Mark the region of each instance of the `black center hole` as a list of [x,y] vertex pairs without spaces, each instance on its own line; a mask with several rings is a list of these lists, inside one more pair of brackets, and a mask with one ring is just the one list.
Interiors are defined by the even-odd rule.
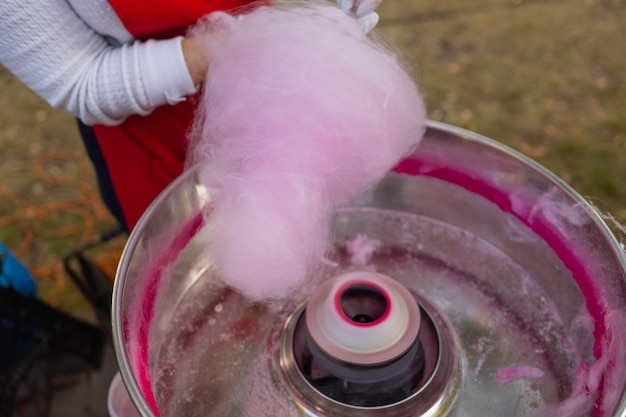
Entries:
[[341,295],[340,302],[343,313],[351,320],[356,323],[365,324],[374,322],[382,317],[388,309],[388,301],[384,294],[375,287],[365,284],[356,284],[347,288]]

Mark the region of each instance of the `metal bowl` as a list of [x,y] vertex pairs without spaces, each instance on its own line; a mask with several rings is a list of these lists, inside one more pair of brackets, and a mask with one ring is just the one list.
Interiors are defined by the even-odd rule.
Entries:
[[[283,303],[252,303],[225,285],[216,274],[206,248],[212,233],[203,223],[203,209],[211,205],[212,191],[198,182],[196,169],[189,170],[173,183],[150,206],[131,235],[121,261],[114,288],[113,309],[114,344],[122,378],[141,416],[250,416],[254,417],[329,416],[535,416],[626,416],[626,259],[622,248],[593,207],[562,181],[533,161],[492,140],[458,128],[431,122],[420,146],[377,185],[348,206],[337,209],[331,225],[335,250],[320,265],[317,277]],[[373,269],[396,280],[412,293],[429,328],[422,331],[428,373],[402,399],[362,406],[359,400],[342,401],[315,388],[305,377],[298,362],[298,326],[304,304],[316,287],[333,276],[360,268]],[[349,249],[355,238],[375,242],[375,250],[364,262],[354,260]]]

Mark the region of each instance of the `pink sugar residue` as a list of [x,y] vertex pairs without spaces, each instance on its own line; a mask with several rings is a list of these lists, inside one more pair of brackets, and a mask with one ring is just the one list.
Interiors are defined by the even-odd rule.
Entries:
[[542,370],[535,367],[514,365],[515,366],[509,366],[503,367],[498,370],[494,376],[494,381],[500,384],[508,383],[520,379],[538,379],[543,377],[545,373]]
[[346,249],[350,258],[350,263],[354,266],[364,267],[368,265],[372,256],[381,246],[381,242],[377,240],[368,238],[366,235],[358,234],[355,238],[347,242]]
[[[595,264],[588,250],[584,249],[585,242],[572,241],[563,231],[550,211],[551,207],[541,200],[541,210],[533,210],[533,196],[515,195],[515,190],[503,190],[491,183],[492,179],[482,178],[476,173],[469,173],[421,154],[405,159],[394,169],[398,172],[413,175],[426,175],[456,184],[493,202],[503,211],[514,215],[538,235],[546,241],[572,273],[585,298],[588,311],[594,321],[594,353],[597,361],[590,365],[582,364],[574,383],[580,389],[574,389],[572,395],[563,402],[542,408],[535,416],[574,417],[585,415],[585,409],[592,413],[593,417],[606,417],[618,404],[624,389],[623,383],[626,370],[626,334],[623,330],[626,326],[626,318],[623,311],[609,309],[605,293],[594,277],[590,266]],[[563,222],[572,217],[572,212],[568,211]],[[580,224],[580,217],[574,216],[575,224]]]
[[[176,259],[181,251],[198,231],[202,225],[202,217],[199,213],[173,237],[168,247],[164,248],[156,258],[144,278],[143,285],[143,292],[138,290],[138,295],[133,306],[124,315],[124,337],[128,353],[131,368],[136,378],[140,390],[148,405],[156,417],[161,416],[152,388],[152,379],[150,371],[148,354],[149,350],[148,341],[150,325],[154,315],[154,305],[162,272]],[[138,227],[142,227],[142,222]]]

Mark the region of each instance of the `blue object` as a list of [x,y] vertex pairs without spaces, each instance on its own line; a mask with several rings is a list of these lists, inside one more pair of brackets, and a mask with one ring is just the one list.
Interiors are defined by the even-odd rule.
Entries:
[[4,287],[8,287],[13,289],[20,294],[26,297],[37,297],[36,287],[36,283],[32,275],[24,265],[12,255],[10,251],[0,242],[0,286]]

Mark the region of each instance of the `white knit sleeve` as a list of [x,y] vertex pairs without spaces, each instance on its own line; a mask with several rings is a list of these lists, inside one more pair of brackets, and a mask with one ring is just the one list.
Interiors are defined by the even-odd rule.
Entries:
[[[187,68],[182,50],[182,36],[168,40],[148,40],[145,44],[137,45],[142,79],[145,86],[149,102],[163,104],[174,104],[185,99],[185,96],[195,92],[196,88]],[[163,57],[170,57],[165,61]]]
[[28,86],[54,106],[69,111],[88,124],[118,124],[131,114],[148,115],[155,107],[168,103],[173,104],[196,91],[184,61],[180,38],[161,41],[136,42],[119,46],[113,45],[87,25],[74,11],[66,0],[41,0],[34,2],[25,2],[18,0],[1,0],[0,5],[0,61]]

